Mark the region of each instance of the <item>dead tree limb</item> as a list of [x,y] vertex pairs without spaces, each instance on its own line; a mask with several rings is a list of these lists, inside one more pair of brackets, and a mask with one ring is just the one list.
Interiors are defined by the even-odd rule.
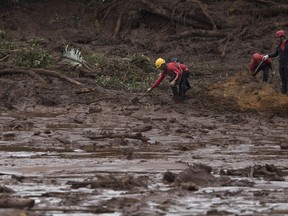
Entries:
[[[173,16],[173,9],[170,10],[166,8],[161,5],[154,4],[154,2],[146,0],[141,0],[142,5],[148,8],[143,8],[143,10],[145,10],[150,13],[155,14],[157,15],[173,21],[174,22],[179,22],[179,19],[176,18],[176,16]],[[203,29],[211,29],[211,24],[209,20],[207,23],[206,19],[207,17],[200,16],[200,18],[198,14],[185,13],[185,20],[184,18],[182,19],[186,21],[184,22],[183,20],[183,24],[191,26],[196,28]]]
[[280,27],[284,27],[288,26],[288,21],[284,21],[286,22],[278,22],[274,23],[275,26],[279,28]]
[[4,57],[0,59],[0,61],[2,61],[9,57],[9,55],[8,55],[4,56]]
[[100,8],[102,11],[106,11],[105,15],[102,17],[99,23],[101,24],[105,19],[108,15],[110,11],[110,10],[114,9],[117,1],[118,0],[114,0],[114,1],[107,5],[106,7]]
[[279,5],[275,5],[268,7],[270,8],[265,9],[253,10],[253,13],[258,14],[259,14],[265,17],[265,16],[268,17],[266,16],[276,15],[280,13],[288,13],[288,5],[283,5],[277,4]]
[[120,30],[122,21],[123,13],[124,12],[121,12],[118,17],[116,23],[113,34],[113,38],[115,38],[118,34]]
[[1,53],[5,56],[1,58],[0,61],[2,61],[9,57],[9,55],[1,51],[0,52]]
[[[284,4],[282,4],[275,2],[260,0],[256,0],[256,3],[261,3],[259,4],[266,5],[261,7],[263,8],[247,10],[242,10],[241,13],[247,13],[255,15],[260,15],[264,17],[274,16],[280,13],[288,13],[288,5]],[[239,10],[237,10],[237,13],[239,13]],[[249,2],[251,2],[250,0]]]
[[46,83],[46,82],[40,75],[50,76],[61,79],[71,84],[79,86],[83,86],[85,85],[73,79],[63,75],[55,71],[40,68],[30,69],[24,69],[16,68],[10,69],[10,68],[8,69],[0,69],[0,76],[6,75],[25,74],[33,77],[42,83]]
[[191,37],[209,37],[222,38],[227,36],[227,33],[221,31],[211,30],[188,30],[190,31],[185,31],[176,35],[171,36],[172,39],[179,39]]
[[[255,2],[261,4],[269,6],[273,5],[277,5],[277,3],[269,1],[263,0],[254,0]],[[248,0],[249,4],[251,1],[252,0]]]
[[17,68],[9,69],[5,68],[7,69],[0,69],[0,76],[9,75],[21,74],[25,74],[31,76],[36,79],[40,82],[44,84],[47,84],[47,82],[39,75],[50,76],[61,79],[73,85],[79,86],[84,88],[81,90],[79,90],[79,92],[86,93],[90,92],[98,95],[101,91],[100,92],[98,88],[93,88],[85,87],[85,85],[73,79],[63,75],[55,71],[40,68],[36,68],[32,70],[30,69],[23,69]]
[[203,13],[210,22],[212,26],[213,31],[214,30],[217,30],[217,27],[213,19],[212,18],[205,9],[201,3],[202,2],[200,2],[196,0],[191,0],[196,3],[197,3],[200,8],[201,9]]
[[10,69],[0,69],[0,76],[7,75],[24,74],[28,75],[34,78],[42,83],[46,83],[46,82],[42,77],[37,74],[32,70],[22,69],[12,69],[8,68]]
[[[93,212],[97,213],[97,208],[99,207],[91,209],[87,208],[76,208],[70,207],[72,208],[62,207],[45,207],[41,208],[34,208],[29,211],[40,211],[45,212],[50,211],[48,212],[53,211],[70,212],[81,212],[81,215],[83,212],[88,213],[95,213]],[[101,211],[100,206],[99,208],[99,214]],[[111,213],[113,213],[112,211]],[[106,211],[107,213],[107,210]]]
[[83,86],[85,85],[73,79],[63,75],[55,71],[39,68],[35,68],[37,69],[32,69],[38,74],[43,75],[50,76],[61,79],[71,84],[79,86]]
[[31,208],[34,206],[35,201],[31,199],[15,198],[10,197],[6,198],[0,198],[0,208]]
[[227,44],[228,46],[227,42],[223,47],[222,49],[221,56],[219,57],[224,58],[226,54]]
[[85,137],[86,137],[93,140],[103,139],[108,138],[112,139],[117,138],[123,138],[138,139],[144,142],[145,142],[149,139],[145,137],[140,133],[142,132],[138,132],[136,133],[126,133],[110,134],[104,134],[100,135],[90,134],[85,135]]

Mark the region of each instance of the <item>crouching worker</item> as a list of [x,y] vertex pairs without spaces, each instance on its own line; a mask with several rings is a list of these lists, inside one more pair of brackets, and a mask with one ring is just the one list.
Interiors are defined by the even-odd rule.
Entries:
[[186,65],[175,61],[167,63],[166,62],[163,58],[158,58],[155,63],[156,68],[161,70],[161,72],[158,78],[155,82],[146,92],[150,92],[160,84],[166,76],[169,76],[170,80],[169,79],[169,83],[171,87],[174,98],[174,99],[179,100],[177,99],[183,100],[185,99],[185,95],[186,91],[190,89],[191,87],[189,83],[188,78],[190,73]]
[[251,75],[255,77],[258,73],[259,71],[263,71],[263,82],[267,82],[268,80],[268,76],[270,68],[272,71],[272,76],[274,72],[273,73],[272,63],[270,58],[265,59],[267,60],[262,60],[264,56],[258,53],[254,53],[251,61],[249,65],[250,70],[251,74]]

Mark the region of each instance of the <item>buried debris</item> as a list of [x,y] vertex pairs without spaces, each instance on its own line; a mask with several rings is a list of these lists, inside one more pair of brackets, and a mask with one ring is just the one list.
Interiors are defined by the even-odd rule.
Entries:
[[97,179],[95,180],[81,182],[77,181],[68,181],[67,184],[72,186],[70,187],[75,189],[81,187],[102,188],[108,188],[116,190],[123,190],[132,189],[136,187],[141,187],[146,188],[148,187],[148,183],[149,177],[145,176],[136,177],[127,174],[123,176],[114,175],[110,174],[111,175],[96,175]]
[[137,96],[132,99],[131,102],[133,105],[138,105],[136,104],[140,103],[140,99],[146,96],[148,92],[147,92],[142,95],[138,97]]
[[193,182],[194,183],[199,186],[205,187],[208,186],[214,186],[221,185],[221,183],[219,183],[223,181],[225,182],[231,179],[223,178],[220,177],[218,178],[211,174],[213,168],[204,164],[194,164],[188,168],[178,174],[175,179],[175,184],[181,186],[184,182],[184,184]]
[[15,193],[15,191],[14,190],[3,185],[0,185],[0,193],[3,193],[1,194],[6,193]]
[[35,202],[35,200],[31,199],[24,198],[20,198],[5,196],[1,196],[0,199],[0,208],[32,208],[34,206]]
[[169,183],[174,183],[175,186],[178,186],[184,189],[192,191],[198,190],[201,187],[207,187],[228,186],[234,186],[243,187],[247,186],[250,187],[254,185],[254,182],[249,181],[245,180],[234,180],[226,176],[215,177],[212,173],[212,167],[208,166],[204,164],[195,164],[184,170],[177,175],[172,173],[168,171],[168,172],[164,173],[163,180]]
[[238,176],[249,177],[251,178],[256,177],[262,177],[271,181],[284,181],[284,177],[283,179],[284,174],[282,170],[276,167],[272,164],[268,164],[264,165],[257,165],[251,166],[244,168],[240,169],[236,169],[220,170],[220,174],[223,175]]
[[149,139],[147,137],[143,136],[141,132],[132,133],[129,132],[125,133],[113,133],[95,134],[87,134],[84,136],[92,140],[96,140],[110,138],[122,138],[137,139],[141,140],[143,142],[147,142]]

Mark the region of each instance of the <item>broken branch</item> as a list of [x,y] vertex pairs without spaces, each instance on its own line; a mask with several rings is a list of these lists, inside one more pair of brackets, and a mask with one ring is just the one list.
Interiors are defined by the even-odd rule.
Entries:
[[211,30],[188,30],[190,31],[185,31],[176,35],[171,36],[171,38],[176,39],[186,38],[195,36],[199,37],[209,37],[222,38],[227,36],[227,33],[221,31]]
[[0,198],[0,208],[27,208],[25,207],[32,208],[34,206],[35,202],[34,200],[30,199],[13,198],[7,197],[9,198]]
[[123,138],[138,139],[144,142],[145,142],[149,139],[145,137],[139,132],[135,133],[127,133],[111,134],[95,135],[94,134],[90,135],[86,135],[87,138],[94,140],[109,138]]
[[0,76],[7,75],[21,74],[25,74],[33,77],[42,83],[46,83],[46,81],[33,71],[32,70],[20,69],[0,69]]

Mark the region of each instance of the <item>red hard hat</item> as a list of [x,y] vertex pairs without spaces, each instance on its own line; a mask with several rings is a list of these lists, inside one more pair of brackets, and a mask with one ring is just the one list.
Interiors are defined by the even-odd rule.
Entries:
[[256,61],[260,61],[262,59],[259,53],[254,53],[253,55],[253,59]]
[[282,36],[285,36],[285,31],[281,30],[278,30],[276,33],[276,37],[278,38]]

